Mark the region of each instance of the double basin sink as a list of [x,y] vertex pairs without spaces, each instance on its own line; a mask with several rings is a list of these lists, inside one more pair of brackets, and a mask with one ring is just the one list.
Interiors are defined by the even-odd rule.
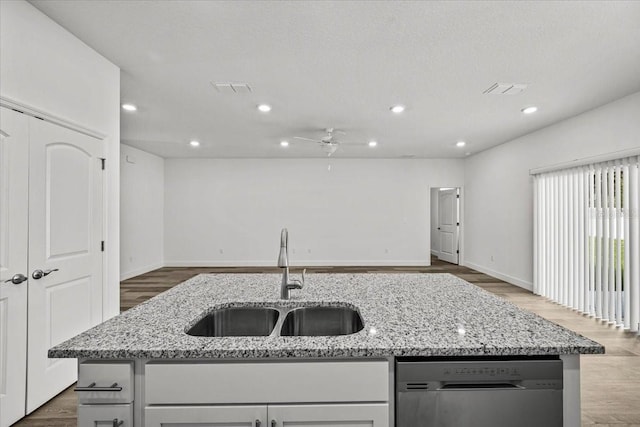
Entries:
[[242,306],[227,307],[214,309],[188,329],[186,333],[193,336],[208,337],[257,336],[333,336],[353,334],[363,329],[363,321],[357,310],[344,306],[318,306],[284,307],[280,306],[266,307]]

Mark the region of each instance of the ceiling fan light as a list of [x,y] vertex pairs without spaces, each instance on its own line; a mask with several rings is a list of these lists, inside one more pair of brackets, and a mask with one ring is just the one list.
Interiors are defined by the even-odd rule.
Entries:
[[289,142],[285,140],[284,140],[280,142],[280,146],[284,147],[288,147],[289,146]]
[[191,140],[189,144],[193,147],[197,147],[200,146],[200,142],[195,140]]
[[466,144],[466,142],[464,141],[458,141],[456,144],[457,147],[464,147]]
[[401,105],[395,105],[391,107],[390,108],[390,109],[393,113],[398,114],[404,112],[405,108],[405,106]]
[[266,104],[259,104],[257,107],[257,109],[261,112],[265,112],[263,113],[270,112],[272,108],[270,105]]
[[376,147],[377,145],[377,141],[372,141],[374,140],[370,141],[369,140],[368,145],[370,147]]

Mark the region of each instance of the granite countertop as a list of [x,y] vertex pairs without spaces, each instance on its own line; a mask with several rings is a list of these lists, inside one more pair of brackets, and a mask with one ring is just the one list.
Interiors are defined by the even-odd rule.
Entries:
[[[512,304],[450,274],[381,274],[316,274],[307,276],[305,288],[291,291],[291,301],[279,300],[281,275],[272,274],[207,274],[197,276],[49,350],[49,358],[163,358],[174,359],[221,358],[275,358],[308,357],[317,358],[417,356],[588,354],[604,353],[603,346]],[[324,337],[198,337],[187,335],[184,331],[214,307],[245,304],[296,306],[317,303],[358,307],[364,323],[364,329],[352,335]]]

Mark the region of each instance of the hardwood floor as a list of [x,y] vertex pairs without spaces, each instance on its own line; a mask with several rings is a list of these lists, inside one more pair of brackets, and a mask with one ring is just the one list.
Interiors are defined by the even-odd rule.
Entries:
[[[508,300],[522,308],[533,312],[567,328],[602,343],[606,348],[606,355],[586,355],[581,357],[582,426],[640,426],[640,338],[634,333],[626,333],[612,326],[550,302],[525,290],[468,268],[450,264],[433,259],[431,267],[339,267],[307,268],[308,273],[347,272],[405,272],[450,273]],[[279,272],[279,268],[163,268],[121,282],[121,308],[123,312],[199,273],[214,273]],[[14,425],[24,427],[59,427],[76,426],[76,408],[77,400],[72,386],[27,417]]]

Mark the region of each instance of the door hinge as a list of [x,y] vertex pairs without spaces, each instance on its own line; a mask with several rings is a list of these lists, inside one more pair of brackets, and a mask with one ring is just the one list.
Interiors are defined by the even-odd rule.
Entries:
[[101,162],[101,169],[104,170],[105,170],[105,166],[106,160],[105,158],[100,158]]
[[456,253],[459,254],[459,250],[456,250]]
[[460,197],[459,193],[458,195],[457,193],[456,198],[459,199]]
[[461,223],[457,222],[457,226],[460,226],[460,224]]
[[105,241],[103,241],[105,240],[101,241],[101,252],[104,252],[105,248]]

